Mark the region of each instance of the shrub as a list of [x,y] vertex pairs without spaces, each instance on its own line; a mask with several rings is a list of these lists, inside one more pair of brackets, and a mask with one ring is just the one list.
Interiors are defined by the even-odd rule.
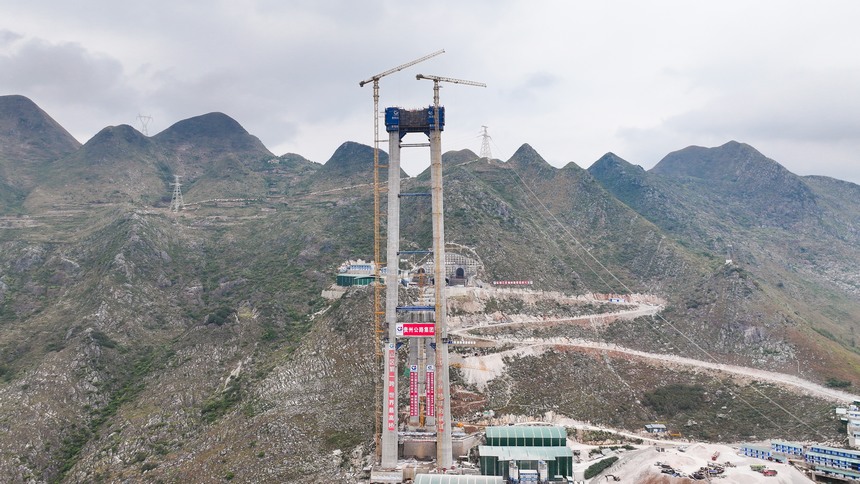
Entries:
[[585,479],[589,479],[596,476],[616,462],[619,458],[614,456],[598,461],[597,463],[593,464],[586,469],[584,475]]
[[830,388],[846,388],[851,386],[852,382],[831,377],[827,379],[825,385]]
[[704,402],[703,397],[705,392],[704,387],[697,385],[671,384],[654,390],[645,394],[643,401],[644,404],[654,409],[657,413],[665,415],[674,415],[680,413],[698,409]]

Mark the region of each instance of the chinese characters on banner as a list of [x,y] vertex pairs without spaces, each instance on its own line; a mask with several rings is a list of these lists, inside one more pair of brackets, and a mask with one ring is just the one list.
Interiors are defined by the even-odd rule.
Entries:
[[387,418],[387,428],[390,432],[396,430],[397,423],[396,384],[396,364],[397,364],[395,344],[389,342],[387,349],[387,381],[386,390],[387,410],[386,414]]
[[419,415],[419,407],[418,384],[418,365],[411,365],[410,368],[409,393],[410,397],[410,417],[415,417]]
[[435,323],[398,323],[396,326],[396,335],[404,337],[433,337],[435,334]]
[[426,370],[425,398],[426,404],[426,417],[435,417],[435,370],[434,365],[427,365]]

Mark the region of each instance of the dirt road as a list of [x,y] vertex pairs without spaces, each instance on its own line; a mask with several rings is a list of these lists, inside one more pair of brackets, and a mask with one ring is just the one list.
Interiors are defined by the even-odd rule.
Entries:
[[640,304],[637,308],[611,313],[605,313],[573,319],[558,319],[548,320],[532,316],[508,315],[505,321],[498,322],[488,319],[469,326],[449,330],[451,335],[466,339],[492,342],[499,346],[506,344],[516,345],[516,348],[502,352],[488,355],[453,358],[451,362],[459,364],[466,378],[474,383],[483,386],[491,379],[501,374],[504,368],[504,358],[508,356],[525,356],[531,354],[538,354],[553,346],[562,346],[617,353],[644,359],[659,361],[671,365],[700,368],[704,370],[722,372],[786,386],[817,397],[841,403],[860,401],[860,396],[839,390],[825,387],[793,375],[734,365],[668,354],[652,353],[603,342],[574,338],[518,338],[503,336],[496,337],[478,336],[471,333],[473,330],[517,325],[526,327],[544,325],[548,323],[559,323],[579,321],[590,318],[628,318],[655,314],[663,307],[645,304]]

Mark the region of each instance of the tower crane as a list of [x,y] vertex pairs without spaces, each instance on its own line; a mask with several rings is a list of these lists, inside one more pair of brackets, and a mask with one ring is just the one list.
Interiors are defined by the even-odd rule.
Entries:
[[486,84],[479,82],[467,80],[438,76],[418,74],[415,79],[421,80],[422,79],[433,80],[436,85],[438,85],[438,82],[445,82],[468,85],[479,87],[486,87]]
[[388,75],[424,61],[441,54],[445,52],[444,48],[440,50],[414,60],[390,69],[376,75],[375,75],[368,79],[360,82],[358,86],[362,87],[369,82],[374,82],[374,89],[378,88],[378,83],[379,79]]
[[452,78],[440,76],[417,74],[415,79],[420,80],[425,79],[434,81],[434,107],[435,111],[434,115],[437,124],[436,128],[438,132],[439,115],[438,117],[439,105],[439,82],[445,82],[480,87],[486,87],[486,84],[479,82],[461,79]]
[[[359,82],[360,87],[372,82],[373,86],[374,118],[374,150],[373,154],[374,192],[374,260],[375,264],[374,277],[376,282],[374,286],[374,307],[373,311],[376,367],[380,369],[382,356],[381,342],[378,337],[382,331],[381,318],[385,314],[382,309],[380,275],[381,259],[380,254],[381,238],[380,229],[381,225],[380,200],[381,187],[380,182],[379,141],[379,79],[444,53],[442,49],[385,71]],[[377,407],[377,414],[375,420],[375,438],[377,461],[391,464],[392,459],[396,464],[397,456],[397,435],[390,432],[381,435],[382,406],[383,402],[381,384],[381,379],[377,379],[375,391],[375,403]]]

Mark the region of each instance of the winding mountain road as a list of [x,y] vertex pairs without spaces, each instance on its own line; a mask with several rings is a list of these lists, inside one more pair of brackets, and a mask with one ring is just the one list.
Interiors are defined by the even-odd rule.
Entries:
[[820,385],[793,375],[747,367],[667,354],[647,352],[609,343],[578,338],[552,337],[546,338],[520,338],[509,336],[488,337],[484,335],[474,335],[473,330],[514,326],[540,326],[598,318],[602,320],[612,318],[629,318],[657,314],[663,307],[641,303],[636,309],[564,319],[543,319],[532,316],[512,315],[500,323],[489,318],[479,322],[472,318],[472,325],[449,329],[450,334],[466,340],[473,340],[498,346],[513,345],[513,349],[491,354],[465,357],[452,355],[452,363],[459,366],[465,378],[473,383],[483,386],[490,380],[502,374],[505,365],[504,358],[511,356],[537,355],[552,347],[566,347],[620,354],[643,359],[662,362],[668,365],[690,367],[725,373],[777,384],[817,397],[840,403],[860,401],[860,396]]

